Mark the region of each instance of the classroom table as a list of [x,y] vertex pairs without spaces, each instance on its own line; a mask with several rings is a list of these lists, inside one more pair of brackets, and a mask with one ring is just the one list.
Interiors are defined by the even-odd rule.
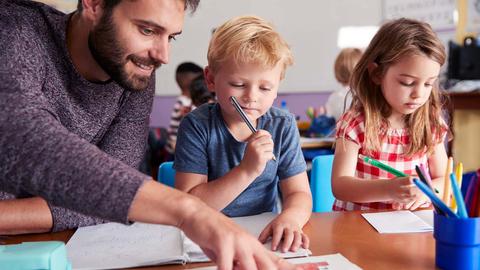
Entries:
[[[364,269],[386,269],[390,270],[399,269],[435,269],[435,243],[432,233],[392,234],[380,234],[361,216],[361,212],[356,211],[352,212],[314,213],[304,229],[305,233],[310,237],[311,244],[310,248],[314,256],[327,254],[340,253],[349,260]],[[3,241],[9,244],[27,241],[46,241],[53,240],[66,241],[73,235],[74,230],[56,233],[34,234],[10,237]],[[184,269],[210,265],[205,263],[197,263],[195,264],[162,266],[135,268],[144,270],[149,269],[169,270]]]
[[329,148],[331,149],[335,141],[335,138],[331,137],[310,138],[307,137],[300,137],[300,144],[302,149],[322,148]]

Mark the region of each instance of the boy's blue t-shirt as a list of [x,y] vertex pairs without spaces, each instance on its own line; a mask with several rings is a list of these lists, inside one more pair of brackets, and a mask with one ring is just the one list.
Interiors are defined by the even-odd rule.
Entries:
[[[192,173],[208,175],[208,182],[219,178],[241,163],[247,143],[237,141],[228,130],[224,121],[218,104],[205,104],[188,114],[182,121],[179,128],[175,154],[174,169],[179,172]],[[306,164],[302,154],[299,139],[299,134],[295,119],[291,113],[273,107],[258,119],[257,129],[267,130],[272,136],[274,144],[274,155],[278,161],[268,161],[264,172],[258,177],[233,201],[221,211],[226,215],[231,217],[251,215],[273,211],[278,194],[277,189],[278,181],[298,174],[306,170]]]

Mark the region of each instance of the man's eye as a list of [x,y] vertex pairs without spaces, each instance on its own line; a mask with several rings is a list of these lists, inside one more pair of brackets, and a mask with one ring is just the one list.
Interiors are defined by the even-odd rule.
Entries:
[[154,31],[152,29],[148,28],[141,28],[142,35],[143,34],[149,36],[154,34]]
[[244,85],[243,84],[235,83],[231,83],[229,84],[233,87],[243,87]]

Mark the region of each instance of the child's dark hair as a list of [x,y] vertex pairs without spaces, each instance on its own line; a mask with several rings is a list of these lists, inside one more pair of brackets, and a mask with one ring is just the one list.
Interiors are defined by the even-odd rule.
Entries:
[[203,72],[203,69],[198,65],[192,62],[184,62],[180,64],[179,64],[176,69],[176,74],[183,73],[189,73],[187,72],[194,73],[199,73]]
[[177,67],[175,75],[175,78],[178,85],[182,91],[182,93],[187,92],[188,94],[190,86],[192,80],[199,75],[203,73],[203,69],[201,67],[196,64],[192,62],[184,62],[177,66]]
[[194,79],[191,84],[190,87],[190,96],[193,104],[197,107],[205,103],[207,103],[215,100],[215,95],[214,93],[209,91],[207,85],[206,86],[204,75],[202,74]]

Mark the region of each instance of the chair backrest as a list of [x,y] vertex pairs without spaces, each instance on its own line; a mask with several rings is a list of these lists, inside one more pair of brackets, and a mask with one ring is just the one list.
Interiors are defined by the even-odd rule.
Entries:
[[313,212],[331,212],[333,204],[335,199],[332,192],[331,183],[331,179],[333,160],[334,155],[321,155],[314,158],[312,162],[312,166],[310,184],[313,200]]
[[175,177],[175,170],[173,167],[173,163],[174,162],[170,161],[168,162],[164,162],[159,166],[159,170],[157,180],[162,183],[171,187],[174,187]]

